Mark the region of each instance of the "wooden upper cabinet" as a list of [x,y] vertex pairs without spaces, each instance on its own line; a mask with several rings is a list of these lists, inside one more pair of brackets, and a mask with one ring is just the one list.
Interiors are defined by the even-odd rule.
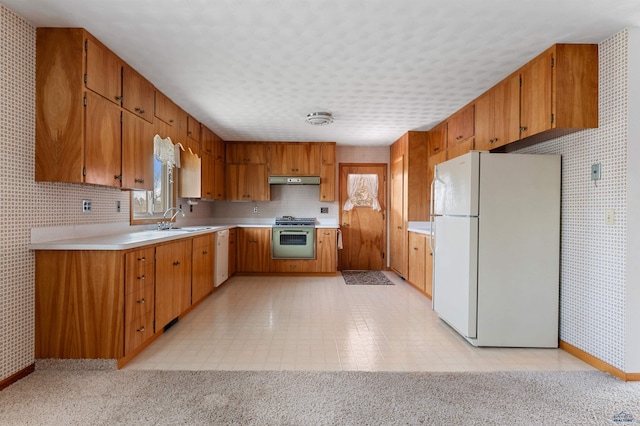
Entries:
[[38,28],[36,34],[36,115],[35,180],[40,181],[88,183],[116,187],[120,187],[121,162],[120,105],[116,95],[120,97],[119,59],[83,29]]
[[336,147],[335,143],[321,143],[321,165],[330,165],[335,164],[336,151]]
[[[123,63],[118,57],[105,46],[84,30],[78,29],[70,29],[70,31],[82,33],[85,38],[86,68],[84,79],[87,88],[109,100],[114,103],[120,104],[122,97],[122,86],[121,71]],[[54,32],[59,29],[43,29],[40,33],[43,34],[49,31]],[[66,29],[60,29],[61,34]]]
[[153,122],[154,110],[154,89],[153,85],[131,67],[125,64],[122,73],[122,107],[144,119],[149,122]]
[[178,107],[174,102],[161,92],[155,89],[155,111],[154,113],[155,117],[172,126],[177,126],[178,116]]
[[[86,92],[85,121],[85,152],[84,183],[121,188],[121,111],[120,107],[91,92]],[[65,163],[58,166],[64,168]]]
[[320,174],[320,161],[321,151],[320,144],[310,143],[278,143],[269,145],[269,153],[270,175],[286,175],[317,176]]
[[428,155],[432,155],[441,152],[445,151],[447,148],[447,123],[446,121],[437,125],[427,132]]
[[224,162],[225,160],[225,146],[224,142],[219,136],[214,133],[213,136],[214,136],[213,143],[213,154],[216,160],[220,160]]
[[335,201],[336,195],[336,176],[335,153],[335,143],[321,143],[321,150],[320,181],[320,186],[319,191],[320,201],[330,202],[331,201]]
[[537,57],[522,68],[521,73],[522,82],[521,93],[521,121],[520,136],[523,138],[551,129],[552,117],[552,70],[553,52],[548,50],[541,55]]
[[521,69],[522,84],[521,89],[521,138],[537,135],[550,130],[561,130],[558,132],[550,132],[551,137],[566,133],[572,129],[593,128],[598,127],[598,47],[594,44],[556,44],[532,60]]
[[266,164],[268,159],[267,150],[267,144],[261,143],[227,143],[225,147],[226,155],[226,163],[231,164],[242,164],[246,163],[251,164]]
[[214,199],[214,179],[215,161],[212,155],[207,154],[203,153],[201,160],[201,198],[206,199]]
[[123,111],[122,116],[122,187],[129,189],[153,190],[153,176],[154,158],[153,160],[154,142],[153,125],[147,121],[127,111]]
[[520,136],[520,74],[516,73],[499,83],[475,101],[475,150],[490,150],[518,140]]
[[454,145],[474,136],[474,113],[475,109],[473,104],[469,104],[455,113],[447,119],[447,149]]
[[201,149],[203,154],[214,155],[214,146],[215,136],[214,132],[207,128],[206,126],[202,126],[201,131]]
[[201,129],[200,123],[196,120],[191,115],[187,115],[187,136],[198,143],[200,143],[201,139],[200,133]]
[[225,177],[226,199],[240,201],[270,201],[270,188],[267,178],[266,164],[241,164],[227,163],[225,166]]

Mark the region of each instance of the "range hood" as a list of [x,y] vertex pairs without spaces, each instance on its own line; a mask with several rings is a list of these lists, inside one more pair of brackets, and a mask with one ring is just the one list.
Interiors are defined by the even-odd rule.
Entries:
[[282,185],[320,185],[320,176],[269,176],[268,181],[269,184]]

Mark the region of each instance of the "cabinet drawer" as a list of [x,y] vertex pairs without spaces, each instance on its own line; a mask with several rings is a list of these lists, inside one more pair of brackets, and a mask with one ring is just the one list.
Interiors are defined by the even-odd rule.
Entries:
[[148,248],[130,252],[125,255],[125,293],[128,294],[149,285],[153,285],[154,281],[155,262],[154,260],[155,248]]
[[154,302],[154,285],[148,285],[126,295],[125,300],[125,323],[128,324],[150,312],[153,314]]
[[125,327],[125,354],[129,353],[137,348],[154,335],[154,330],[153,324],[154,320],[152,310],[141,317],[129,323]]

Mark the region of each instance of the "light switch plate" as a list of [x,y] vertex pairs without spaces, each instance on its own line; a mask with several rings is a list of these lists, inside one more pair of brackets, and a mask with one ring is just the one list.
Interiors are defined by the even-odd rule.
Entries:
[[599,180],[600,178],[600,163],[596,163],[591,165],[591,180]]

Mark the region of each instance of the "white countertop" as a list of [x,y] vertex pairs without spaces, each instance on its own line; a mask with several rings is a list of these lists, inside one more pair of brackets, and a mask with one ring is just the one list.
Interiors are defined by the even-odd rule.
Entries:
[[432,234],[431,227],[431,223],[429,222],[409,222],[408,225],[408,231],[410,232],[414,232],[424,234],[431,236]]
[[[91,230],[82,230],[68,233],[52,231],[43,236],[44,232],[37,228],[32,229],[31,243],[27,247],[32,250],[124,250],[141,247],[147,245],[176,240],[187,237],[191,237],[237,227],[269,227],[273,225],[262,223],[258,224],[243,223],[239,224],[207,225],[184,226],[171,230],[164,230],[160,231],[152,229],[139,230],[131,232],[123,232],[122,227],[113,228],[113,233],[91,234]],[[317,224],[315,228],[337,228],[337,225]],[[62,238],[61,235],[76,235],[71,238]]]

